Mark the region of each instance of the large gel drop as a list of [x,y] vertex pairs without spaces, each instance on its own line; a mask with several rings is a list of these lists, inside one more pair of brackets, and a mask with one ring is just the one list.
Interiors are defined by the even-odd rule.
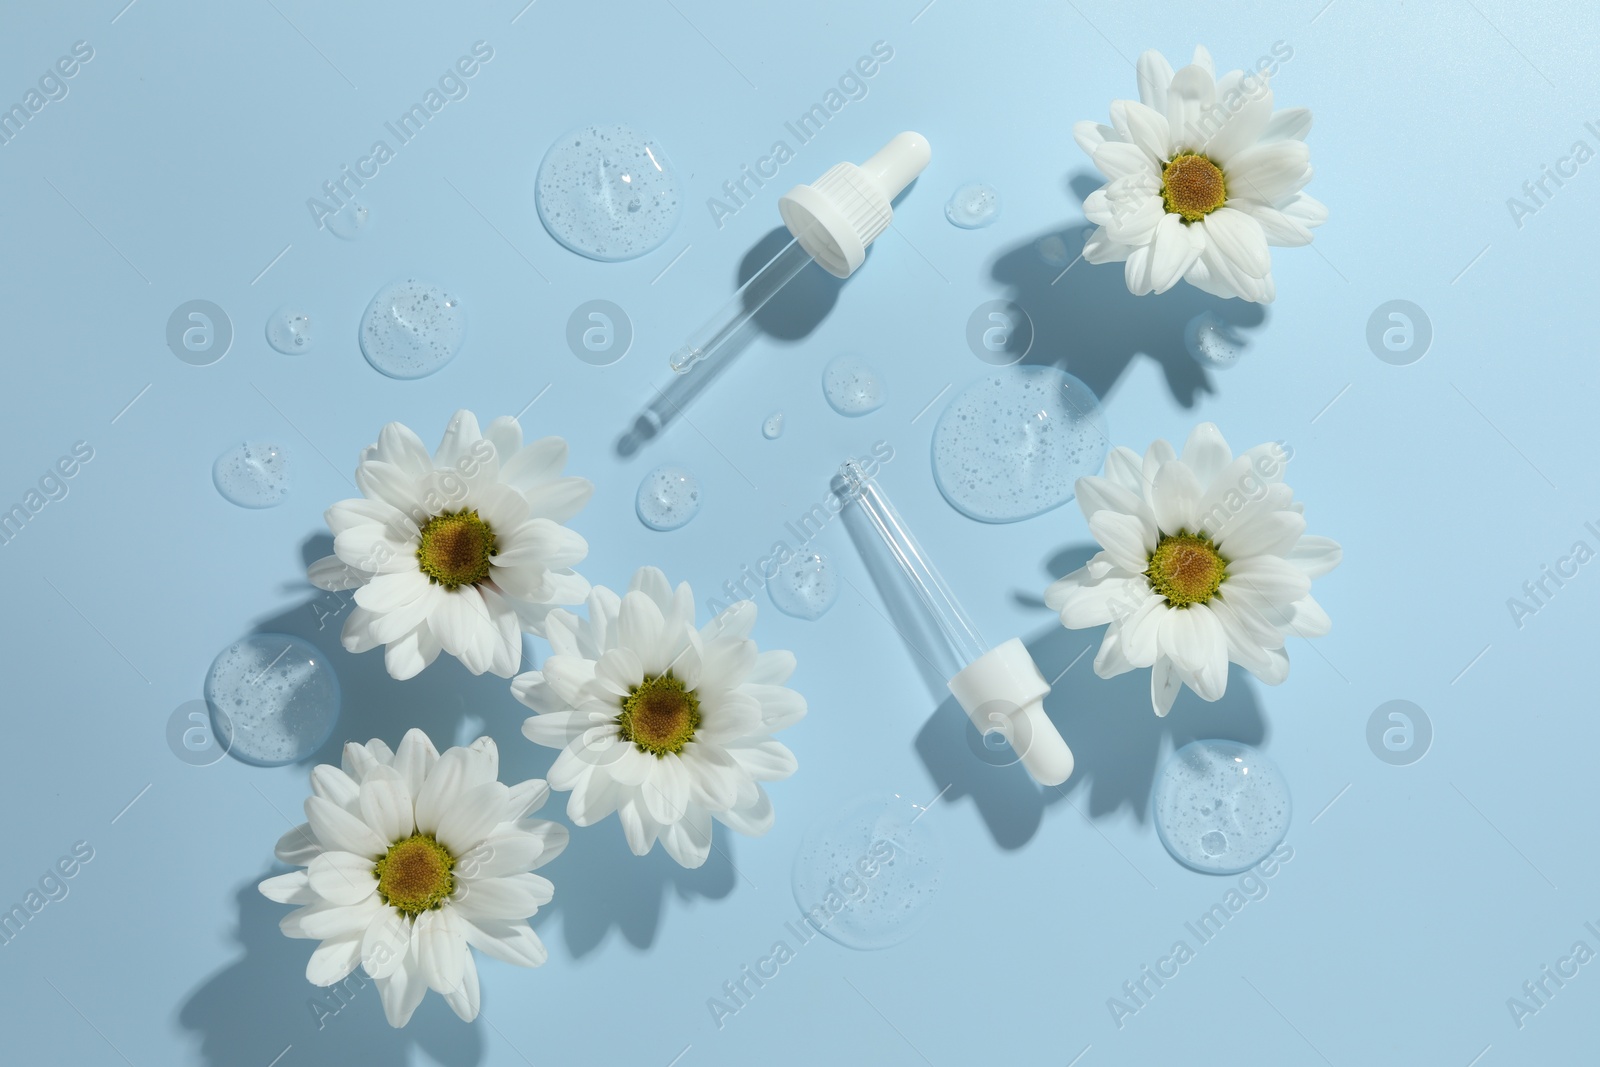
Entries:
[[956,188],[945,207],[946,218],[953,224],[964,229],[975,229],[990,225],[999,218],[1001,207],[999,194],[993,187],[982,183],[969,183]]
[[828,402],[839,414],[851,417],[864,415],[880,408],[885,400],[885,389],[875,370],[859,357],[851,355],[843,355],[835,358],[826,365],[823,375],[824,394]]
[[816,620],[826,613],[838,598],[838,583],[831,561],[822,552],[804,551],[792,556],[767,583],[769,594],[775,606],[786,615],[807,620]]
[[561,244],[583,256],[602,261],[622,261],[644,255],[663,244],[676,226],[682,200],[677,174],[656,140],[624,124],[591,125],[571,132],[556,141],[539,167],[535,190],[537,211],[547,231]]
[[458,299],[438,287],[415,279],[408,279],[388,286],[377,293],[364,314],[360,330],[361,348],[368,362],[383,374],[398,379],[417,379],[436,372],[455,358],[465,337],[467,317]]
[[931,449],[936,482],[949,503],[968,517],[990,523],[1013,522],[1037,516],[1072,499],[1076,479],[1099,471],[1109,448],[1105,415],[1097,398],[1084,383],[1055,366],[1016,366],[999,370],[969,385],[948,404],[935,429]]
[[1229,367],[1238,362],[1243,353],[1247,343],[1233,326],[1220,318],[1214,312],[1205,311],[1191,319],[1186,326],[1185,339],[1187,350],[1196,361],[1204,365],[1220,368]]
[[265,334],[270,346],[278,352],[289,355],[298,355],[311,350],[313,339],[309,314],[291,305],[287,305],[275,311],[267,320]]
[[226,647],[215,659],[205,679],[204,695],[211,712],[217,739],[223,749],[242,761],[261,766],[280,766],[308,757],[329,738],[340,711],[340,688],[334,672],[318,649],[301,639],[283,634],[254,634]]
[[1166,763],[1155,786],[1153,803],[1155,823],[1162,843],[1177,861],[1201,873],[1230,874],[1244,872],[1264,859],[1285,838],[1292,812],[1289,789],[1278,767],[1260,751],[1235,741],[1199,740],[1180,748]]
[[213,464],[213,481],[220,494],[231,503],[243,507],[257,509],[275,506],[285,499],[289,491],[289,458],[286,450],[276,444],[247,442],[233,447],[221,454]]
[[885,948],[907,939],[914,931],[938,892],[943,862],[943,848],[931,822],[921,817],[926,809],[904,797],[895,795],[859,799],[807,832],[795,859],[792,876],[793,894],[800,909],[822,925],[822,933],[845,947],[862,950]]
[[673,465],[663,465],[653,470],[641,481],[636,498],[636,511],[642,522],[652,529],[660,531],[675,530],[688,523],[698,512],[700,505],[700,486],[697,478],[686,469]]

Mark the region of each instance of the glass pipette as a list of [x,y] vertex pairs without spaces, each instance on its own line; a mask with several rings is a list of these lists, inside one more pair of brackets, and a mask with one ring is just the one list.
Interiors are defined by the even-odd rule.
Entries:
[[700,361],[712,357],[778,292],[813,260],[836,277],[847,278],[864,262],[867,247],[887,228],[893,216],[892,201],[922,172],[932,155],[927,141],[918,133],[902,132],[860,166],[846,162],[834,166],[810,185],[797,185],[779,200],[779,212],[794,239],[758,272],[669,358],[673,371],[684,374]]
[[1057,785],[1069,778],[1074,768],[1073,754],[1043,709],[1043,699],[1051,690],[1023,643],[1017,637],[990,647],[886,496],[854,460],[841,465],[836,483],[840,495],[860,508],[891,553],[960,665],[947,684],[980,733],[998,732],[1010,744],[1028,773],[1041,785]]

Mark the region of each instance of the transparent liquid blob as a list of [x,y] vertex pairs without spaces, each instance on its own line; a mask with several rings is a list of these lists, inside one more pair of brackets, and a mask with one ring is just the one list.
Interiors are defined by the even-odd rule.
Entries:
[[1035,248],[1042,261],[1051,266],[1058,267],[1064,267],[1068,265],[1071,259],[1066,242],[1060,235],[1052,234],[1040,239],[1036,244]]
[[1185,340],[1187,351],[1201,364],[1218,368],[1229,367],[1238,362],[1248,344],[1234,326],[1226,322],[1210,311],[1205,311],[1191,319],[1185,327]]
[[360,329],[361,348],[368,362],[381,373],[396,379],[416,379],[435,373],[455,358],[464,340],[466,329],[466,315],[459,301],[439,287],[412,278],[384,287],[375,296],[364,314]]
[[1234,874],[1247,870],[1265,858],[1285,837],[1293,810],[1287,784],[1278,767],[1260,751],[1234,741],[1200,740],[1180,748],[1164,766],[1154,789],[1154,820],[1162,843],[1177,861],[1201,873]]
[[226,647],[215,659],[206,677],[204,694],[211,711],[216,738],[223,749],[244,762],[262,766],[281,766],[307,757],[328,740],[340,712],[340,688],[335,675],[319,650],[301,639],[283,634],[254,634]]
[[275,311],[268,319],[265,328],[265,335],[271,348],[283,354],[296,355],[310,351],[312,347],[311,321],[309,315],[290,304]]
[[556,141],[541,163],[536,180],[536,205],[543,225],[558,242],[578,254],[601,261],[623,261],[641,256],[664,244],[678,221],[682,198],[677,174],[659,144],[652,138],[624,124],[592,125],[568,133]]
[[370,217],[369,208],[351,199],[345,202],[334,214],[328,216],[322,221],[335,236],[345,240],[354,240],[366,230]]
[[968,517],[990,523],[1014,522],[1039,515],[1072,499],[1076,479],[1099,471],[1110,446],[1101,403],[1084,383],[1055,366],[1014,366],[999,370],[969,385],[949,403],[935,428],[932,449],[934,477],[947,502]]
[[807,620],[815,620],[822,617],[838,598],[837,576],[828,557],[818,552],[799,552],[789,559],[767,583],[769,595],[775,606],[786,615]]
[[982,183],[968,183],[956,188],[945,207],[945,213],[948,220],[956,226],[967,229],[974,229],[988,226],[998,219],[1001,209],[999,194],[993,187]]
[[794,862],[791,882],[797,905],[827,937],[846,947],[861,950],[881,949],[910,937],[938,893],[943,865],[943,847],[930,819],[920,817],[926,809],[902,796],[892,795],[860,798],[808,831]]
[[823,386],[826,399],[837,413],[850,417],[856,417],[878,410],[885,401],[885,389],[875,370],[859,357],[851,355],[842,355],[829,362],[824,369]]
[[781,411],[773,413],[766,418],[762,425],[762,432],[765,439],[772,440],[778,438],[783,433],[785,421],[785,415]]
[[697,478],[686,469],[673,465],[663,465],[653,470],[641,480],[636,499],[636,511],[641,521],[649,528],[660,531],[675,530],[687,524],[698,512],[700,505],[700,486]]
[[220,494],[231,503],[242,507],[256,509],[272,507],[282,502],[289,493],[289,458],[287,450],[275,444],[246,442],[235,446],[222,453],[213,464],[213,481]]

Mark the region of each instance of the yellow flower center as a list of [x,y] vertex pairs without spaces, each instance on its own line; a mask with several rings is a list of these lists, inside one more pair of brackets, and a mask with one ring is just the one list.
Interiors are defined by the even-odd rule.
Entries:
[[392,845],[385,855],[376,861],[374,872],[378,880],[378,892],[384,903],[411,917],[440,906],[454,889],[453,869],[456,859],[431,835],[418,833]]
[[643,752],[654,754],[659,759],[670,753],[680,753],[688,742],[692,740],[701,720],[698,697],[669,671],[661,675],[649,675],[621,701],[621,713],[617,719],[620,736]]
[[1218,592],[1226,575],[1227,562],[1208,538],[1181,530],[1176,534],[1163,536],[1151,557],[1145,574],[1155,592],[1166,598],[1170,606],[1180,608],[1208,602]]
[[1192,153],[1183,153],[1173,158],[1165,167],[1162,174],[1162,199],[1167,212],[1177,214],[1186,222],[1196,222],[1225,204],[1227,198],[1225,178],[1221,169],[1206,157]]
[[420,541],[416,554],[420,570],[434,583],[451,590],[485,581],[490,576],[490,559],[497,554],[496,537],[491,527],[473,510],[462,509],[456,512],[445,512],[431,518],[422,526]]

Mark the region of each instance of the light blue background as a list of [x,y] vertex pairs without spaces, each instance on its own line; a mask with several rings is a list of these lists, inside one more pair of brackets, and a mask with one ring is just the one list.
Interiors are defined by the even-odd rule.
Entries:
[[[10,104],[79,39],[96,55],[0,155],[7,378],[0,503],[9,506],[79,439],[96,456],[1,554],[7,737],[0,903],[11,904],[80,839],[96,856],[0,955],[7,1062],[250,1065],[356,1063],[995,1063],[1555,1064],[1593,1061],[1600,963],[1591,963],[1519,1030],[1505,1003],[1600,921],[1594,773],[1594,563],[1519,629],[1505,603],[1600,520],[1595,465],[1580,443],[1595,414],[1592,320],[1600,163],[1589,163],[1519,229],[1505,203],[1600,120],[1593,8],[1576,0],[1189,4],[898,2],[762,5],[696,0],[472,5],[249,3],[9,4],[0,41],[0,102]],[[533,972],[484,961],[484,1016],[466,1026],[432,996],[408,1030],[391,1033],[370,988],[318,1031],[302,972],[311,944],[283,939],[254,883],[275,870],[270,848],[307,793],[307,767],[185,766],[168,751],[163,728],[222,646],[256,627],[319,635],[303,558],[363,447],[393,418],[434,441],[455,408],[524,415],[529,434],[562,433],[598,494],[574,524],[593,546],[584,574],[615,587],[648,562],[709,596],[823,495],[838,461],[887,440],[896,452],[880,478],[991,640],[1021,634],[1053,677],[1100,635],[1061,630],[1038,596],[1088,540],[1075,507],[1006,527],[972,523],[944,504],[929,472],[930,399],[984,371],[962,338],[972,308],[1018,297],[1040,326],[1034,360],[1060,360],[1104,394],[1114,440],[1137,447],[1215,419],[1236,447],[1283,438],[1313,531],[1342,541],[1346,563],[1316,587],[1336,629],[1314,645],[1292,639],[1293,675],[1274,690],[1236,672],[1218,706],[1184,695],[1166,721],[1150,715],[1144,675],[1103,683],[1079,660],[1048,703],[1080,768],[1061,793],[975,761],[841,524],[820,537],[849,585],[830,615],[807,624],[762,606],[758,641],[795,650],[811,715],[786,735],[802,769],[774,790],[778,823],[763,840],[727,838],[699,872],[629,855],[615,821],[580,832],[549,873],[558,893],[537,924],[552,958]],[[1182,62],[1198,38],[1228,70],[1287,43],[1277,102],[1314,108],[1312,192],[1333,209],[1313,248],[1275,252],[1280,300],[1262,316],[1233,304],[1252,341],[1236,369],[1205,373],[1182,355],[1181,325],[1210,302],[1192,291],[1128,298],[1118,268],[1078,264],[1056,285],[1032,243],[1081,224],[1083,158],[1069,128],[1135,92],[1131,59],[1151,46]],[[809,276],[787,320],[826,313],[807,337],[764,337],[658,442],[626,461],[612,447],[683,336],[732,291],[740,265],[777,225],[776,195],[905,128],[926,134],[935,154],[861,272],[841,289]],[[817,938],[720,1031],[705,1002],[787,934],[790,864],[805,829],[857,794],[895,791],[924,803],[950,786],[929,814],[948,850],[945,884],[925,927],[904,945],[862,955]],[[1236,883],[1180,869],[1159,845],[1146,802],[1152,774],[1175,745],[1209,735],[1262,744],[1294,789],[1293,861],[1120,1030],[1105,1003]],[[538,160],[563,130],[607,120],[652,130],[683,172],[687,209],[669,244],[633,263],[593,264],[562,249],[539,226],[530,190]],[[543,773],[505,684],[442,662],[410,684],[387,680],[379,656],[336,653],[349,736],[397,738],[417,724],[446,744],[488,732],[501,743],[506,778]],[[355,325],[378,287],[416,273],[461,296],[471,323],[460,358],[422,382],[386,380],[360,358]],[[479,39],[495,57],[365,191],[371,229],[352,243],[315,229],[304,204]],[[718,230],[703,204],[881,39],[895,57],[752,204]],[[209,482],[212,459],[242,437],[290,447],[295,486],[285,505],[256,513],[226,504]],[[638,479],[663,460],[698,471],[706,503],[687,528],[654,534],[632,514]],[[204,369],[180,364],[163,342],[168,314],[193,297],[220,303],[237,331],[227,358]],[[621,304],[638,333],[625,360],[597,370],[567,351],[567,315],[595,297]],[[1363,339],[1371,311],[1395,297],[1416,301],[1433,320],[1433,350],[1411,367],[1380,363]],[[1367,716],[1394,697],[1426,708],[1437,736],[1421,763],[1393,768],[1367,750]],[[883,371],[891,401],[858,421],[826,408],[820,368],[841,351],[861,352]],[[974,178],[996,185],[1005,213],[992,229],[960,231],[942,217],[949,191]],[[262,323],[284,301],[315,317],[316,351],[289,358],[267,348]],[[762,418],[782,408],[786,434],[763,441]]]

